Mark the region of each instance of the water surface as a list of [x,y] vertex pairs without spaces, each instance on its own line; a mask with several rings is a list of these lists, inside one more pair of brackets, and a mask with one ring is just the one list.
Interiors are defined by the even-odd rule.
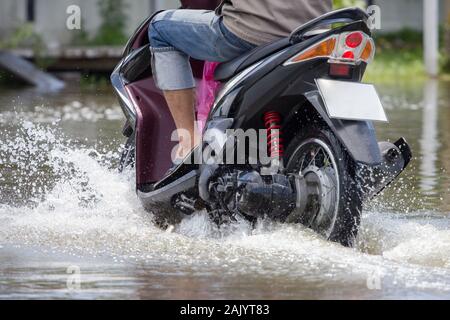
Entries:
[[412,146],[415,157],[409,169],[384,195],[368,205],[364,213],[357,247],[350,249],[325,241],[312,232],[300,226],[272,224],[263,221],[254,230],[243,220],[221,231],[214,227],[201,212],[186,220],[171,233],[160,230],[152,224],[149,216],[141,207],[134,194],[132,173],[117,174],[118,149],[123,142],[120,132],[123,119],[116,100],[109,91],[82,91],[71,87],[61,94],[43,95],[32,90],[0,90],[0,298],[92,298],[253,299],[333,299],[450,298],[450,181],[448,171],[450,167],[450,84],[431,81],[427,83],[381,84],[377,86],[391,122],[377,125],[380,140],[405,136]]

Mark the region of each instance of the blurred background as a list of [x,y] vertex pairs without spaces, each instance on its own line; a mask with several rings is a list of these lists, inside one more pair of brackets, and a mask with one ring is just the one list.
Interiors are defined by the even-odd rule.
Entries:
[[[2,0],[0,4],[0,50],[9,50],[18,55],[34,62],[41,68],[51,71],[110,72],[120,56],[122,49],[128,38],[139,24],[147,17],[157,10],[180,7],[180,0],[98,0],[94,1],[78,0]],[[449,22],[450,10],[450,0],[425,1],[421,0],[375,0],[371,1],[353,0],[334,0],[335,8],[356,5],[362,7],[377,5],[381,8],[381,30],[376,31],[379,53],[377,60],[396,68],[374,68],[378,76],[388,77],[393,73],[410,74],[423,72],[423,34],[425,21],[424,12],[425,3],[437,2],[436,15],[432,17],[439,32],[439,64],[441,72],[449,72],[450,32]],[[69,30],[66,23],[70,15],[67,11],[73,5],[80,7],[81,29]],[[197,3],[213,6],[218,0],[202,0]],[[2,74],[0,79],[5,80],[6,75]]]

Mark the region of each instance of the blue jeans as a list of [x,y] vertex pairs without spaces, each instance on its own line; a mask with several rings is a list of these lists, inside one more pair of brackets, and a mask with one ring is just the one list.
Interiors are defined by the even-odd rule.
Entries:
[[195,82],[189,60],[190,57],[199,60],[215,62],[225,62],[244,54],[256,46],[241,39],[232,33],[223,25],[222,18],[216,15],[214,11],[198,10],[169,10],[157,14],[152,21],[149,30],[150,46],[152,54],[152,67],[157,86],[162,90],[177,90],[195,88]]

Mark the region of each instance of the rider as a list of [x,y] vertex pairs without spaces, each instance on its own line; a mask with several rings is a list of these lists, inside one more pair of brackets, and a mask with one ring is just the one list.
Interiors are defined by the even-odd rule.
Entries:
[[332,9],[332,0],[223,0],[216,11],[204,10],[169,10],[157,14],[152,21],[149,33],[152,56],[152,66],[157,85],[163,92],[178,130],[183,129],[191,135],[187,139],[181,134],[177,158],[182,159],[200,142],[200,136],[195,127],[195,82],[188,57],[200,60],[215,62],[226,62],[241,55],[257,46],[265,44],[287,36],[298,26],[312,19],[328,12]]

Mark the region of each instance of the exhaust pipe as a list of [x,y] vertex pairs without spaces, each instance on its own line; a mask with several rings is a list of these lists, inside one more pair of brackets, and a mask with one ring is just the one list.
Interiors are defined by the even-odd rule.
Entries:
[[383,162],[377,166],[369,166],[361,165],[358,169],[357,177],[362,194],[363,200],[370,200],[379,194],[403,172],[410,162],[412,157],[412,153],[408,144],[404,138],[400,138],[397,142],[393,143],[387,142],[380,142],[379,146],[382,156]]

